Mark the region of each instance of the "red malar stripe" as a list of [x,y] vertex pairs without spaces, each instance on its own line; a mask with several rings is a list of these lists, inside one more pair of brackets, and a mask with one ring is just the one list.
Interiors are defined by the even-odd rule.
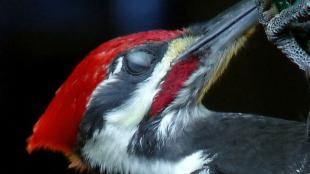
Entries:
[[189,58],[176,64],[173,68],[169,73],[165,81],[162,85],[162,89],[161,90],[155,99],[152,105],[151,112],[150,111],[151,116],[156,116],[172,102],[176,97],[186,81],[192,74],[197,69],[199,62],[198,58],[194,57]]

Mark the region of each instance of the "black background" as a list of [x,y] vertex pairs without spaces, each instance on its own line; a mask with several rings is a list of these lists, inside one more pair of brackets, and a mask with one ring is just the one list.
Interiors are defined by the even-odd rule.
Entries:
[[[5,161],[1,163],[1,173],[75,173],[67,168],[67,163],[63,155],[47,152],[38,152],[31,155],[26,154],[26,139],[31,133],[33,125],[44,110],[58,88],[77,64],[90,51],[101,43],[118,36],[130,33],[154,29],[175,29],[187,26],[194,23],[204,21],[233,4],[234,0],[194,0],[188,1],[182,0],[55,0],[0,0],[0,82],[1,130],[1,159]],[[204,101],[209,108],[224,111],[246,112],[264,114],[272,116],[298,120],[302,120],[307,108],[308,94],[302,72],[298,70],[296,66],[288,61],[275,47],[266,40],[261,27],[257,27],[257,32],[236,58],[231,63],[231,67],[206,97]]]

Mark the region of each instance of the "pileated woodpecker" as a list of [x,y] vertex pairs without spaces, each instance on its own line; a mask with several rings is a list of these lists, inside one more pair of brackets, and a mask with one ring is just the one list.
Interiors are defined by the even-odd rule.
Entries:
[[63,152],[71,161],[71,167],[93,169],[103,173],[120,173],[143,174],[149,173],[176,174],[237,174],[304,173],[310,173],[310,143],[305,137],[306,123],[290,121],[256,115],[237,113],[224,113],[212,111],[202,105],[201,100],[212,84],[217,81],[225,70],[231,59],[238,51],[246,41],[253,31],[253,27],[257,22],[257,12],[255,3],[250,0],[244,0],[206,23],[195,25],[181,30],[169,31],[161,30],[138,33],[114,39],[103,44],[88,55],[76,68],[59,90],[43,115],[35,125],[33,134],[28,141],[28,152],[43,148]]

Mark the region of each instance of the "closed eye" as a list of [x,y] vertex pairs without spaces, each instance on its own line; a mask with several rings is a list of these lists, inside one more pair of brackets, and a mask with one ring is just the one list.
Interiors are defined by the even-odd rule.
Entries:
[[134,75],[138,75],[143,73],[150,69],[152,62],[154,58],[154,55],[146,51],[141,50],[137,50],[139,51],[129,52],[125,57],[125,61],[127,70],[130,74]]

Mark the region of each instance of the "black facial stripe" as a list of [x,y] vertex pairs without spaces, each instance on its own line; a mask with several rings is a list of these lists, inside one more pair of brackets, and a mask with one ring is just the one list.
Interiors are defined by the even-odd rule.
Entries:
[[[143,74],[135,75],[128,73],[124,65],[124,61],[127,52],[123,53],[117,57],[123,57],[123,65],[120,72],[116,73],[113,77],[117,80],[106,85],[101,87],[100,89],[96,89],[96,95],[92,96],[92,100],[90,101],[89,106],[81,123],[80,128],[79,141],[79,145],[83,146],[84,142],[93,136],[94,131],[103,129],[104,123],[104,115],[114,109],[116,109],[123,104],[132,97],[133,92],[137,89],[137,85],[145,80],[150,77],[153,70],[157,63],[161,60],[167,49],[168,44],[165,42],[160,42],[156,43],[149,43],[139,46],[128,51],[128,52],[139,51],[151,51],[155,56],[151,66],[149,70]],[[117,58],[113,62],[108,72],[112,73],[115,69],[117,65]]]

